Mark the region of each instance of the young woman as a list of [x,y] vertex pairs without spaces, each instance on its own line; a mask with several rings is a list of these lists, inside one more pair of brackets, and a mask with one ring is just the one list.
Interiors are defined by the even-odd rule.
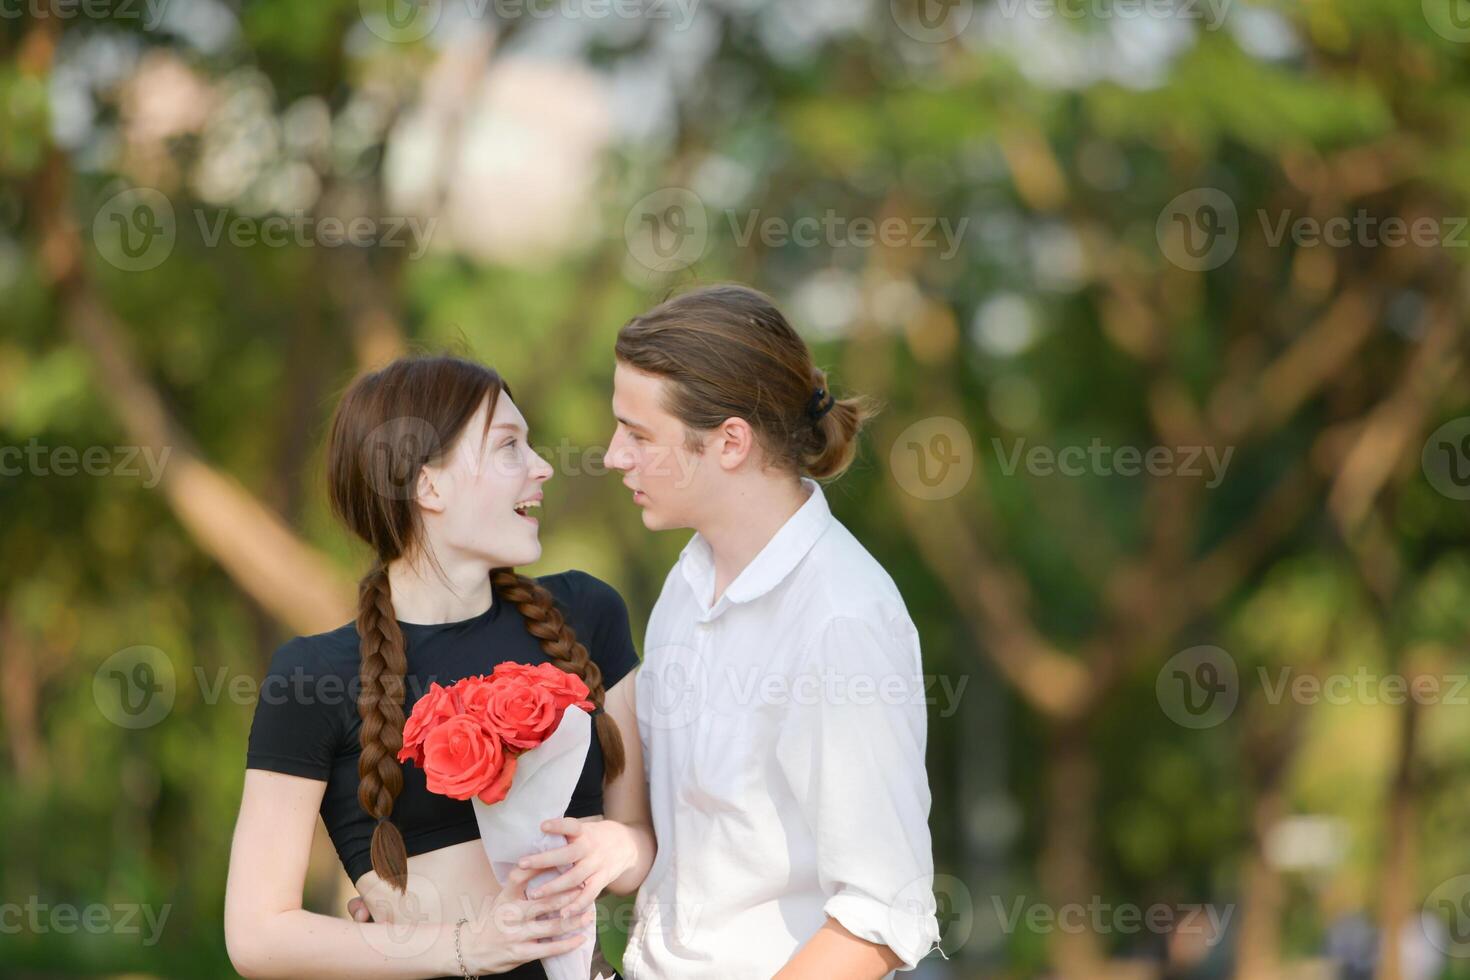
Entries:
[[836,478],[850,465],[869,406],[862,398],[837,398],[802,340],[768,297],[740,285],[721,285],[680,295],[625,324],[617,340],[613,408],[618,424],[605,458],[631,490],[648,529],[694,528],[651,616],[638,680],[638,709],[659,849],[638,901],[623,967],[634,980],[863,980],[914,967],[937,940],[925,755],[926,726],[919,638],[891,577],[830,511],[817,479]]
[[[517,978],[545,978],[538,960],[574,948],[580,939],[551,939],[589,921],[602,888],[624,895],[636,889],[653,857],[632,686],[637,661],[622,600],[610,586],[578,570],[532,580],[511,570],[541,556],[535,509],[552,470],[530,447],[525,421],[496,372],[456,357],[412,357],[358,378],[344,395],[331,426],[327,467],[332,509],[377,555],[360,586],[357,620],[328,633],[292,639],[275,652],[256,707],[227,887],[224,930],[232,963],[245,977],[344,978],[362,980],[503,974]],[[429,685],[491,672],[502,661],[549,662],[582,678],[596,706],[594,739],[566,816],[544,826],[570,838],[559,857],[576,867],[537,894],[525,894],[535,869],[516,869],[502,889],[484,856],[471,803],[430,794],[422,770],[397,762],[405,719]],[[304,912],[301,899],[318,814],[372,919],[356,921]]]

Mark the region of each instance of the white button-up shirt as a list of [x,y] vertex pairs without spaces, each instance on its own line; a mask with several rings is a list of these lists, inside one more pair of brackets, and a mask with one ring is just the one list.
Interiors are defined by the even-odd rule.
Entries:
[[696,533],[672,569],[650,619],[637,686],[637,714],[650,787],[657,856],[639,893],[622,972],[632,980],[678,978],[769,979],[832,917],[859,938],[888,946],[911,968],[937,941],[929,815],[931,800],[925,769],[926,715],[918,635],[891,577],[831,513],[819,484],[803,479],[811,495],[712,605],[715,575],[710,545]]

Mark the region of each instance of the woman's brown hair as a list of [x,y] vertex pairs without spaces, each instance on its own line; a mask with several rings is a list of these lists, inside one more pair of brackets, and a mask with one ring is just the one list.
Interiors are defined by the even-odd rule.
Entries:
[[[358,709],[361,720],[358,801],[377,822],[371,841],[371,864],[379,876],[401,892],[407,889],[407,853],[401,832],[389,818],[404,781],[397,755],[402,746],[407,666],[405,640],[394,613],[387,568],[396,559],[426,557],[421,516],[413,498],[421,467],[440,462],[460,437],[483,400],[489,399],[486,429],[500,394],[512,395],[496,371],[467,359],[450,356],[410,356],[355,378],[341,399],[331,425],[326,465],[332,508],[344,524],[373,548],[377,560],[360,583],[357,619],[361,659]],[[544,587],[507,567],[490,571],[496,601],[513,602],[551,663],[583,680],[599,710],[605,700],[601,674]],[[624,767],[623,747],[615,722],[601,709],[594,715],[607,778],[614,778]]]
[[669,380],[664,407],[690,429],[688,450],[699,451],[698,435],[736,416],[749,422],[771,462],[780,468],[819,479],[838,477],[850,466],[856,453],[858,433],[878,409],[870,399],[861,396],[838,399],[830,392],[827,374],[815,365],[809,349],[771,299],[759,291],[737,284],[718,284],[680,294],[627,322],[620,331],[615,346],[616,357],[634,368]]

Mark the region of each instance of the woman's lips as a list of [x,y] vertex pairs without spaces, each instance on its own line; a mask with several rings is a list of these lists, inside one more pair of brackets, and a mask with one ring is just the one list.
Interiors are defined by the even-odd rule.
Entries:
[[535,510],[539,509],[544,498],[540,492],[520,502],[512,508],[515,515],[529,522],[533,525],[538,525],[537,519],[531,515]]

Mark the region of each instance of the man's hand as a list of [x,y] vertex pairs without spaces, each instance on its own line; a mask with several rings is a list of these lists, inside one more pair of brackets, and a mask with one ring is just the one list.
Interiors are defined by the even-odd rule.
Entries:
[[348,902],[348,909],[349,917],[359,923],[369,923],[373,921],[371,913],[368,909],[364,900],[359,896],[355,896]]
[[565,846],[525,857],[518,863],[521,868],[542,869],[571,865],[569,869],[548,883],[528,891],[528,897],[539,898],[578,888],[583,893],[561,912],[564,917],[573,917],[590,908],[605,888],[634,866],[638,856],[637,836],[628,826],[613,820],[581,820],[574,818],[559,818],[543,822],[542,830],[547,833],[564,835],[568,841]]

